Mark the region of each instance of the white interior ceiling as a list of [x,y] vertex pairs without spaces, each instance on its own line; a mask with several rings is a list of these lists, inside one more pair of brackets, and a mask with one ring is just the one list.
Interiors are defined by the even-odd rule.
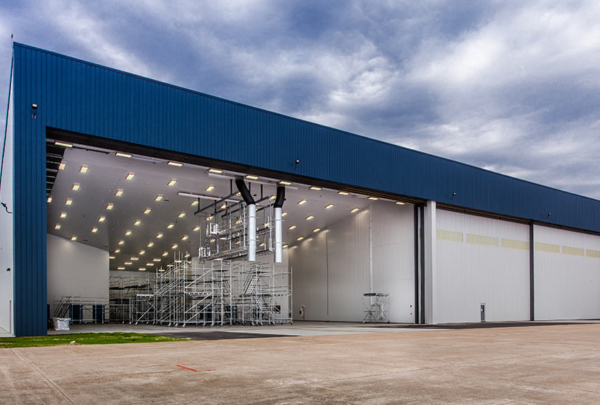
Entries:
[[[199,215],[193,215],[199,207],[191,205],[196,199],[178,195],[182,192],[223,197],[230,195],[231,180],[237,173],[225,171],[220,176],[208,172],[209,168],[186,164],[180,167],[172,166],[165,160],[139,156],[125,157],[116,156],[117,151],[93,150],[76,147],[66,149],[63,160],[65,170],[59,170],[51,195],[52,201],[47,204],[48,233],[68,239],[75,237],[77,242],[109,251],[111,256],[110,265],[112,271],[124,266],[128,271],[143,268],[151,271],[172,262],[174,253],[189,253],[196,257],[200,242],[200,234],[206,232],[206,216],[213,213],[213,208]],[[373,202],[363,195],[339,195],[337,189],[310,190],[311,185],[294,183],[286,188],[286,200],[282,210],[288,214],[284,217],[284,243],[291,245],[300,237],[309,237],[316,228],[325,229],[332,224],[351,214],[353,208],[363,208]],[[261,198],[261,184],[263,196],[275,195],[278,179],[269,179],[262,177],[255,181],[247,180],[256,199]],[[204,207],[215,202],[209,199],[201,199],[200,206]],[[81,166],[89,167],[87,173],[80,173]],[[268,205],[274,202],[267,199],[259,205]],[[125,179],[129,173],[135,174],[132,180]],[[106,210],[109,203],[115,204],[112,210]],[[154,201],[158,195],[164,196],[162,201]],[[383,204],[394,204],[394,201],[379,201]],[[79,184],[79,190],[73,190],[73,184]],[[116,196],[117,190],[123,190],[122,196]],[[72,199],[72,205],[66,205],[67,199]],[[171,180],[176,180],[176,185],[168,185]],[[67,218],[60,218],[61,213],[67,213]],[[215,186],[211,192],[206,191],[209,186]],[[306,200],[306,204],[298,205],[300,200]],[[99,222],[100,217],[106,217],[105,222]],[[331,209],[324,208],[330,204],[335,204]],[[156,238],[159,233],[163,234],[163,238]],[[310,220],[305,219],[311,215],[315,218]],[[238,191],[233,183],[233,192]],[[241,201],[241,196],[232,198]],[[147,214],[143,213],[147,209],[152,210]],[[293,224],[297,228],[289,230]],[[169,224],[175,225],[169,230]],[[199,225],[200,230],[193,231]]]

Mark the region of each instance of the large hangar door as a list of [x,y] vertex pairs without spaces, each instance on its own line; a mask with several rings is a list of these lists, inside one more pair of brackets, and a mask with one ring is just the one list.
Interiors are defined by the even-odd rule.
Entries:
[[438,323],[469,322],[481,322],[481,304],[485,303],[486,321],[521,321],[529,319],[529,225],[441,210],[437,211],[437,271],[436,275],[437,293],[434,304],[436,309]]

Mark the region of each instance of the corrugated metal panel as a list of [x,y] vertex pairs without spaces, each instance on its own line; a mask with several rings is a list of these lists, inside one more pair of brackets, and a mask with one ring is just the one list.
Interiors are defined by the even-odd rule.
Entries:
[[[600,232],[600,202],[392,145],[143,78],[23,45],[15,44],[15,130],[17,135],[15,168],[17,220],[16,239],[17,296],[15,306],[19,324],[39,325],[39,318],[46,312],[39,309],[45,304],[45,231],[44,169],[45,128],[50,127],[177,152],[184,153],[378,191],[437,201],[461,207]],[[37,120],[31,118],[31,102],[39,105]],[[42,333],[41,327],[31,326],[27,333]],[[294,170],[295,159],[300,159],[300,165]]]

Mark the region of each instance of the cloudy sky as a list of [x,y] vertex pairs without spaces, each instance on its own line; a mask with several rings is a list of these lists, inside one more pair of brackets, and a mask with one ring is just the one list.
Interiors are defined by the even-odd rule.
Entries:
[[[393,1],[281,0],[139,1],[135,2],[109,1],[81,2],[65,0],[26,1],[0,0],[0,94],[7,99],[11,50],[11,33],[21,42],[230,99],[504,173],[524,179],[600,199],[600,1],[581,1]],[[6,102],[0,104],[0,122],[4,128]]]

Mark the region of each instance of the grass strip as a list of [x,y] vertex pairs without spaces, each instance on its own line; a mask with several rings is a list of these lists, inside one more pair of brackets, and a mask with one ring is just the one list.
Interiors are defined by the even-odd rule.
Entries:
[[190,340],[165,336],[135,333],[82,333],[80,334],[66,334],[42,336],[6,338],[0,338],[0,348],[42,347],[49,346],[78,345],[92,345],[111,344],[134,343],[149,343],[179,341]]

